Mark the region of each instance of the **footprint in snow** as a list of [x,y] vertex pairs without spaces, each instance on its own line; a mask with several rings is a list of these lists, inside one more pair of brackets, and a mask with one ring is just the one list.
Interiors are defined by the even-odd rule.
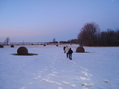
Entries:
[[91,76],[93,75],[87,72],[83,71],[82,72],[83,74],[88,77]]
[[104,80],[104,82],[110,85],[111,87],[112,85],[111,81],[108,80]]
[[65,84],[65,85],[69,85],[69,83],[64,81],[61,82]]
[[42,79],[42,81],[44,81],[48,83],[52,83],[54,82],[47,79]]
[[80,77],[80,78],[82,81],[89,80],[91,79],[84,77]]
[[46,79],[41,80],[44,81],[48,83],[52,83],[58,85],[63,85],[61,83],[53,81]]
[[64,81],[61,82],[66,85],[70,85],[70,86],[75,88],[77,86],[74,84],[69,84],[68,82]]
[[82,83],[81,85],[85,87],[92,87],[92,84]]
[[57,85],[63,85],[61,83],[55,82],[53,82]]
[[105,83],[109,83],[109,80],[104,80]]
[[76,85],[75,84],[71,84],[72,87],[76,87]]

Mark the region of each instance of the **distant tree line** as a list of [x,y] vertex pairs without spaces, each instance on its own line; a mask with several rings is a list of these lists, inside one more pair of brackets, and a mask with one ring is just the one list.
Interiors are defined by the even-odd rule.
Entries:
[[58,43],[63,44],[78,44],[78,40],[76,39],[70,39],[72,40],[65,41],[61,41]]
[[88,23],[83,26],[85,27],[83,27],[78,35],[78,42],[80,45],[91,46],[119,46],[119,29],[115,30],[109,29],[106,30],[108,31],[104,31],[100,32],[100,30],[99,26],[95,23]]

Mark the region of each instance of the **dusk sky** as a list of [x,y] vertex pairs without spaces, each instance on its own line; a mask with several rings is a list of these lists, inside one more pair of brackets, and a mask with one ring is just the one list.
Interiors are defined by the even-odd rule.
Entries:
[[57,41],[66,41],[70,39],[75,39],[79,33],[81,28],[87,23],[92,22],[94,22],[100,26],[101,31],[106,30],[110,28],[114,30],[119,29],[119,0],[0,0],[0,42],[4,41],[7,37],[9,37],[11,42],[23,42],[21,41],[30,42],[41,42],[52,41],[54,37]]

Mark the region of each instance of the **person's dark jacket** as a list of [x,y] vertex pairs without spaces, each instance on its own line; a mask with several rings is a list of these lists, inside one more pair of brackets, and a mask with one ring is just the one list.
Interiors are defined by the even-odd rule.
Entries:
[[73,52],[71,48],[70,48],[68,52],[68,54],[72,54]]

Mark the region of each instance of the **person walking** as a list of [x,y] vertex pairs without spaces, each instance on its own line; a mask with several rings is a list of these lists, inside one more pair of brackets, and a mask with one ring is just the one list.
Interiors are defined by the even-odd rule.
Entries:
[[68,53],[70,48],[67,46],[66,45],[65,51],[67,59],[69,56],[69,54]]
[[68,56],[70,60],[72,60],[72,56],[73,50],[70,48],[68,52]]
[[63,47],[64,53],[66,53],[65,50],[66,47],[65,46]]

